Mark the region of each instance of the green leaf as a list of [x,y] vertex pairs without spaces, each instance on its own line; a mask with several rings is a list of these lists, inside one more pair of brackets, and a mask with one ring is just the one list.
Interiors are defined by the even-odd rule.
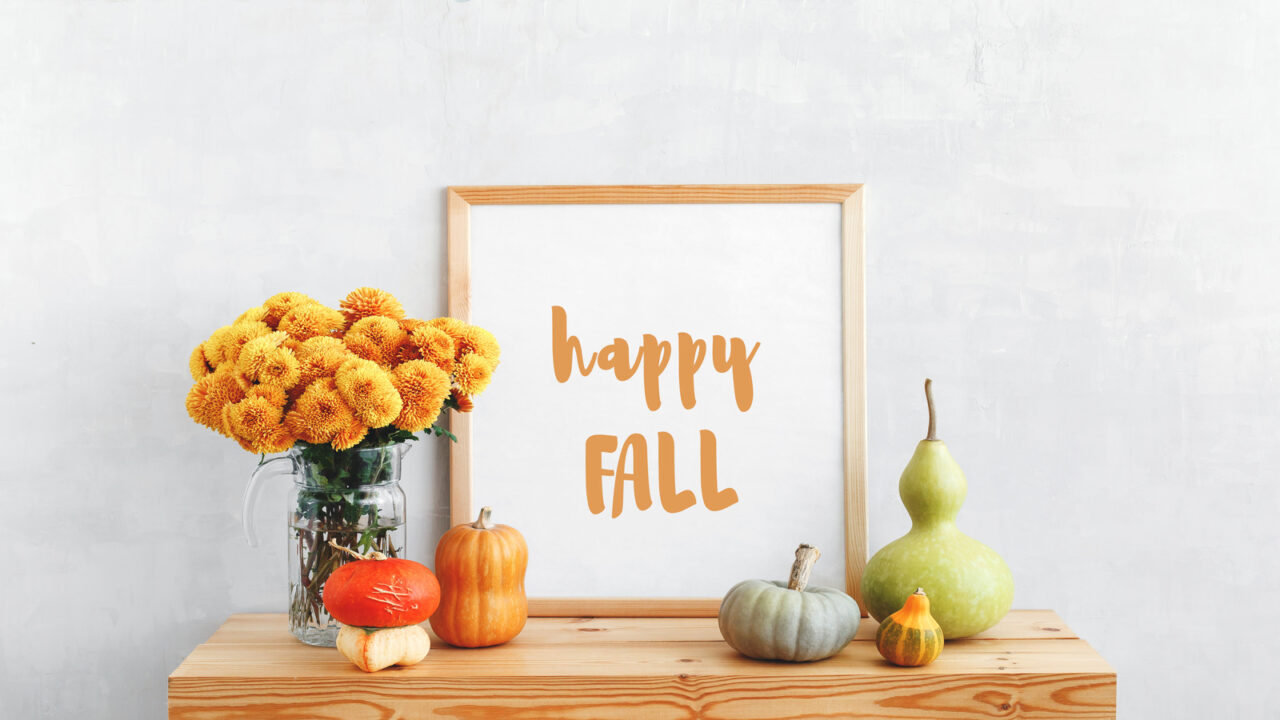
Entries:
[[410,441],[415,441],[419,438],[413,433],[402,429],[397,429],[389,434],[388,439],[391,442],[396,443]]

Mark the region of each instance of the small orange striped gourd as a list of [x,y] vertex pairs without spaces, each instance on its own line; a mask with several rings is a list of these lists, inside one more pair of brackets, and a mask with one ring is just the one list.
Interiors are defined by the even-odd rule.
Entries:
[[944,640],[942,629],[929,612],[930,602],[923,589],[917,588],[914,594],[908,597],[903,607],[888,617],[877,629],[876,646],[882,656],[895,665],[912,667],[927,665],[937,658],[942,651]]
[[524,579],[528,557],[527,544],[519,531],[506,525],[495,525],[490,522],[491,508],[484,507],[475,523],[458,525],[446,532],[437,545],[435,558],[436,574],[441,586],[440,605],[430,619],[431,628],[444,641],[454,646],[470,648],[491,646],[505,643],[519,634],[527,620],[528,606],[524,588]]

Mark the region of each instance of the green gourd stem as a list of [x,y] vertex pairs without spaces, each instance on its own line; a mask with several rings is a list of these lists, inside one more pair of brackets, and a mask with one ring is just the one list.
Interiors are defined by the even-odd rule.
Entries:
[[476,522],[472,524],[472,527],[477,529],[486,530],[491,529],[493,525],[490,520],[492,511],[490,507],[486,506],[481,509],[479,516]]
[[934,403],[931,390],[932,382],[928,377],[925,381],[925,389],[928,411],[928,432],[926,440],[933,441],[937,441],[936,432],[936,419]]
[[803,591],[807,585],[813,567],[820,555],[820,551],[816,547],[806,544],[801,544],[797,549],[788,584],[788,589],[799,591]]

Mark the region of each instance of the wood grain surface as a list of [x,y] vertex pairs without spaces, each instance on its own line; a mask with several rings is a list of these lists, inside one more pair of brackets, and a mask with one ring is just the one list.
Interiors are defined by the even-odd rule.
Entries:
[[722,598],[611,598],[535,597],[529,599],[529,616],[534,617],[579,617],[583,615],[582,608],[591,607],[591,614],[600,617],[633,617],[712,618],[717,617]]
[[859,185],[842,203],[841,223],[842,246],[843,420],[845,427],[844,480],[845,563],[846,590],[857,602],[865,618],[869,614],[862,596],[861,584],[868,557],[866,490],[867,472],[866,392],[867,388],[865,306],[865,190]]
[[[446,194],[448,286],[448,312],[450,316],[465,321],[470,321],[470,204],[451,188]],[[470,478],[472,465],[471,414],[449,410],[448,415],[450,428],[457,440],[449,444],[451,476]],[[450,527],[472,520],[472,483],[451,482],[450,501]]]
[[1051,611],[1012,612],[1001,624],[978,637],[947,643],[941,658],[925,668],[897,668],[882,661],[874,647],[875,621],[864,622],[854,642],[835,658],[808,664],[758,662],[740,656],[722,641],[714,618],[532,618],[522,635],[508,645],[476,650],[453,649],[433,638],[432,652],[420,665],[364,674],[331,649],[303,646],[288,633],[285,615],[234,615],[205,643],[198,647],[168,679],[171,719],[252,718],[257,719],[514,718],[1114,718],[1117,679],[1112,668]]
[[861,184],[736,184],[732,185],[587,185],[533,186],[452,186],[449,191],[471,205],[588,204],[785,203],[841,203],[862,188]]

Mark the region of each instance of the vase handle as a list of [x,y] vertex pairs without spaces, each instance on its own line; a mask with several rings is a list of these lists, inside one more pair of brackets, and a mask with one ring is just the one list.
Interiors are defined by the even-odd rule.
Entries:
[[[250,547],[257,548],[259,544],[254,521],[254,510],[263,485],[262,480],[266,478],[286,474],[293,474],[295,470],[293,458],[287,455],[283,455],[266,461],[259,464],[252,473],[244,494],[242,510],[242,521],[245,537]],[[272,468],[272,464],[285,460],[288,464],[288,468],[278,465]]]

